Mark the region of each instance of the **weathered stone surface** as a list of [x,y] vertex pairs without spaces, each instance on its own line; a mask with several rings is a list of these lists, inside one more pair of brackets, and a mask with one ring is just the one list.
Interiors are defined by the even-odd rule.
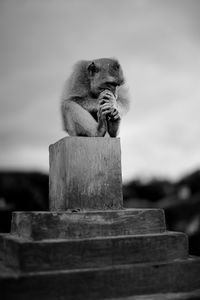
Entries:
[[0,233],[0,261],[4,259],[4,249],[5,237],[8,235],[6,233]]
[[144,294],[179,292],[188,292],[200,288],[200,259],[191,258],[186,260],[176,260],[171,262],[159,263],[151,263],[128,265],[122,265],[93,269],[81,269],[66,271],[62,271],[31,273],[21,273],[9,274],[9,272],[0,275],[0,287],[2,299],[17,300],[36,300],[40,299],[45,300],[65,299],[69,300],[74,299],[78,300],[87,299],[99,299],[130,296]]
[[22,237],[29,238],[34,240],[64,238],[82,238],[104,236],[131,235],[136,234],[158,233],[166,231],[165,222],[163,210],[157,209],[128,209],[126,210],[94,211],[78,212],[74,213],[70,212],[14,212],[12,218],[12,233]]
[[[190,292],[180,293],[163,293],[147,295],[142,295],[119,298],[109,298],[109,300],[195,300],[193,299],[199,300],[200,298],[200,289]],[[108,298],[106,299],[104,298],[103,300],[108,300]]]
[[9,235],[5,239],[5,261],[9,267],[26,271],[40,271],[47,270],[93,268],[112,265],[159,261],[168,261],[179,258],[186,258],[188,254],[187,236],[181,233],[166,232],[161,234],[153,234],[133,236],[123,237],[124,236],[114,237],[98,238],[75,240],[45,240],[34,242],[25,240]]
[[11,235],[0,235],[0,258],[4,258],[0,263],[0,299],[28,300],[58,300],[104,299],[119,298],[124,299],[130,296],[141,295],[172,293],[189,293],[193,290],[200,288],[200,258],[188,257],[187,237],[180,233],[170,233],[166,231],[165,220],[163,211],[158,209],[122,209],[120,145],[118,139],[69,137],[61,140],[50,147],[50,212],[13,212]]
[[121,161],[121,157],[120,142],[119,138],[79,137],[66,137],[49,147],[50,155],[49,187],[50,205],[50,210],[82,209],[117,209],[122,208],[123,203],[122,194]]

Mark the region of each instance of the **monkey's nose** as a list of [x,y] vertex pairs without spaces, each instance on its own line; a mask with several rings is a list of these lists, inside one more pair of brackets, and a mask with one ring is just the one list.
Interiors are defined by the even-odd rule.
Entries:
[[107,89],[109,89],[113,94],[115,91],[117,86],[116,82],[108,82],[105,84],[106,88]]
[[107,82],[106,84],[108,85],[106,86],[115,87],[118,85],[116,82]]

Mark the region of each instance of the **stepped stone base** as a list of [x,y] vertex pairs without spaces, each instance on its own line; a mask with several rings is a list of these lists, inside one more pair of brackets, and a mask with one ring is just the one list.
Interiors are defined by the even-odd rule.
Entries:
[[45,239],[80,238],[84,238],[102,236],[133,235],[133,234],[156,233],[164,232],[166,229],[163,210],[155,209],[131,209],[125,210],[92,211],[68,212],[14,212],[12,220],[12,234],[22,237],[37,240]]
[[4,239],[4,247],[5,253],[4,260],[6,264],[16,270],[31,271],[58,270],[62,270],[90,268],[94,268],[119,264],[125,264],[157,261],[158,262],[187,258],[188,254],[187,238],[183,233],[167,232],[165,233],[125,236],[92,238],[88,239],[71,239],[66,240],[62,239],[50,240],[42,240],[35,242],[16,237],[12,235],[7,235]]
[[165,218],[162,210],[152,209],[131,209],[123,210],[72,212],[13,212],[12,229],[11,234],[2,234],[0,238],[1,254],[4,266],[0,267],[0,288],[4,299],[36,300],[75,299],[101,299],[158,293],[181,292],[189,292],[200,288],[200,258],[188,257],[188,245],[187,238],[184,234],[167,232],[165,225]]
[[188,240],[185,234],[166,231],[164,214],[162,210],[152,209],[131,209],[123,210],[72,212],[13,212],[12,229],[11,234],[0,234],[1,257],[4,265],[0,268],[0,288],[4,299],[24,300],[28,298],[32,300],[78,299],[89,299],[124,298],[132,296],[159,293],[187,293],[200,288],[200,258],[188,257]]
[[16,300],[36,300],[40,299],[44,300],[67,299],[82,299],[99,299],[119,297],[125,297],[134,295],[160,293],[179,292],[188,292],[200,288],[200,259],[190,258],[186,260],[179,259],[169,262],[160,262],[111,266],[102,268],[82,269],[45,272],[32,273],[14,273],[1,275],[0,286],[1,293],[5,296],[3,299]]

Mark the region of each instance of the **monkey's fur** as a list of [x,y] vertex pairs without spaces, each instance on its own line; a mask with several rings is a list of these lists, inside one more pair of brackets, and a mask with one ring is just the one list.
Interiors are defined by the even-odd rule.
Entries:
[[64,128],[70,136],[87,136],[92,137],[96,136],[101,137],[108,135],[112,137],[116,137],[118,133],[122,113],[128,110],[129,102],[127,90],[124,86],[124,78],[121,67],[116,59],[103,58],[90,61],[80,61],[75,65],[72,73],[65,85],[62,97],[62,112]]

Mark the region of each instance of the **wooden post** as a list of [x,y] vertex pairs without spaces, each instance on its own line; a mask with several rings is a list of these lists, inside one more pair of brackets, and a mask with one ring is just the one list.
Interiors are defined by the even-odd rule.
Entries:
[[122,192],[121,163],[121,155],[120,142],[119,138],[83,137],[65,137],[49,147],[50,155],[49,189],[50,203],[50,210],[85,209],[119,209],[123,207]]

